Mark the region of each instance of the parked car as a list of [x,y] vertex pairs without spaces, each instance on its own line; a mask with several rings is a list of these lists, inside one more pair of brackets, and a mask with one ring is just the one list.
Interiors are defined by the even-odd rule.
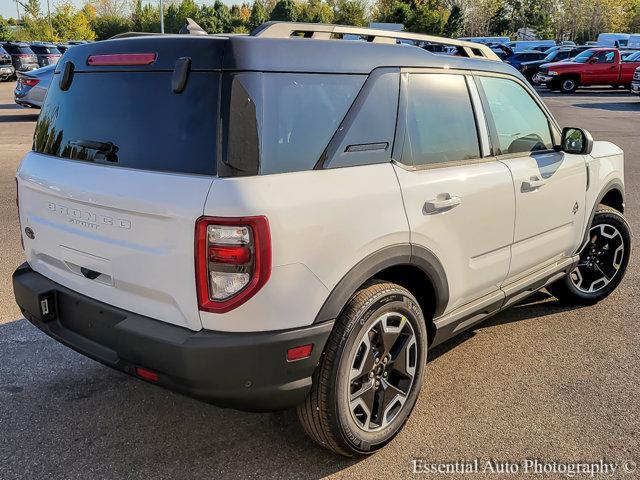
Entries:
[[627,48],[631,49],[640,50],[640,34],[631,34],[628,40],[627,44]]
[[640,67],[639,67],[635,70],[631,86],[631,93],[632,93],[636,95],[640,95]]
[[582,46],[577,46],[575,47],[562,47],[554,48],[547,52],[547,55],[541,60],[522,62],[519,69],[525,78],[532,83],[537,84],[539,83],[533,80],[535,76],[538,72],[541,66],[550,63],[558,62],[569,59],[574,57],[583,51],[588,49],[590,47]]
[[15,69],[12,64],[11,56],[4,48],[0,46],[0,81],[5,81],[14,77],[15,73]]
[[28,44],[24,43],[7,42],[1,45],[11,56],[12,64],[14,66],[15,72],[26,72],[39,68],[37,57],[30,48]]
[[61,53],[55,44],[41,43],[31,43],[30,46],[31,50],[36,54],[38,61],[39,67],[44,67],[48,65],[55,65],[61,57]]
[[513,66],[514,68],[519,69],[523,62],[528,62],[532,61],[543,60],[546,56],[546,54],[542,52],[534,50],[518,52],[504,59],[504,62],[509,64]]
[[597,46],[602,47],[619,48],[623,48],[627,46],[631,34],[621,33],[601,33],[598,37],[597,42]]
[[561,128],[532,87],[484,46],[442,38],[441,42],[457,48],[458,56],[447,57],[387,41],[417,38],[413,33],[365,30],[370,42],[326,40],[337,34],[362,34],[363,29],[343,26],[271,22],[245,36],[144,35],[75,46],[58,65],[35,130],[33,150],[24,157],[17,171],[17,196],[26,260],[13,275],[14,296],[26,319],[62,344],[129,375],[228,407],[265,411],[295,407],[305,431],[322,446],[346,456],[368,455],[383,447],[400,431],[416,403],[426,373],[427,350],[545,287],[565,303],[587,306],[605,298],[621,283],[631,251],[629,226],[624,218],[624,153],[610,142],[596,142],[582,128]]
[[41,108],[45,98],[55,70],[55,65],[50,65],[32,71],[17,74],[17,81],[14,93],[14,99],[17,104],[28,107]]
[[629,89],[636,66],[640,66],[640,62],[630,61],[626,62],[621,60],[619,49],[603,48],[595,48],[583,51],[570,61],[550,64],[540,68],[538,74],[534,77],[537,82],[544,83],[550,90],[558,90],[564,93],[572,93],[581,86],[610,85],[614,87],[624,86]]
[[534,41],[515,41],[506,43],[505,45],[510,48],[516,53],[528,50],[536,49],[534,48],[538,47],[545,47],[550,48],[557,45],[554,40],[536,40]]

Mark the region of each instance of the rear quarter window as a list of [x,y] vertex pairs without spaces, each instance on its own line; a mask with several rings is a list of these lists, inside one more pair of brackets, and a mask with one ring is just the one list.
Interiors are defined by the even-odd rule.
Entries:
[[228,96],[229,102],[222,115],[226,131],[224,153],[219,172],[220,176],[236,176],[293,172],[313,169],[359,92],[367,75],[295,74],[285,73],[242,73],[225,76],[222,96]]

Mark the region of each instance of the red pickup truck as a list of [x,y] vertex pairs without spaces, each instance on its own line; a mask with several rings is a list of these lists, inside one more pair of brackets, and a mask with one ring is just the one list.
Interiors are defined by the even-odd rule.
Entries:
[[538,81],[545,84],[551,90],[558,90],[564,93],[574,93],[579,86],[610,85],[616,88],[620,86],[630,88],[635,70],[640,66],[640,59],[634,54],[622,61],[619,49],[605,48],[594,48],[584,51],[569,61],[552,63],[541,66],[537,76]]

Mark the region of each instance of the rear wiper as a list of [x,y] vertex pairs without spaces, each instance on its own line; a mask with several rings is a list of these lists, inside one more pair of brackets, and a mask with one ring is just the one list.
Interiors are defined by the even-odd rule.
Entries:
[[82,140],[75,140],[70,142],[71,145],[82,148],[86,149],[95,150],[100,153],[104,154],[107,161],[116,162],[118,161],[116,153],[118,151],[118,147],[114,143],[110,142],[102,142],[98,141],[88,140],[80,139]]

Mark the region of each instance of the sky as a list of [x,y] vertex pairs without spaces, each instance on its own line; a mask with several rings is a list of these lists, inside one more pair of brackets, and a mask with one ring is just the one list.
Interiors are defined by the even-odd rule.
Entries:
[[[0,0],[0,16],[7,18],[11,17],[16,18],[17,14],[16,4],[15,0]],[[68,0],[73,4],[80,7],[86,3],[86,0]],[[222,0],[224,4],[231,5],[234,3],[242,3],[237,0]],[[47,0],[40,0],[43,12],[46,13]],[[208,4],[213,4],[213,0],[206,1],[204,0],[196,0],[196,3],[201,4],[207,3]],[[55,3],[58,3],[59,0],[50,0],[52,9]],[[145,3],[158,3],[158,0],[151,2],[142,1]],[[23,10],[20,6],[21,15]]]

